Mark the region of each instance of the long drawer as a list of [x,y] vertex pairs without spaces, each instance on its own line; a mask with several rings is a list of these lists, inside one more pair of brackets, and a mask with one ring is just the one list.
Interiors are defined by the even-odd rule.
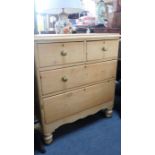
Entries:
[[116,60],[112,60],[114,61],[109,61],[98,63],[90,64],[86,65],[82,65],[71,67],[64,68],[55,70],[40,72],[41,82],[42,90],[42,94],[45,95],[51,93],[58,92],[56,91],[66,90],[70,88],[75,88],[73,87],[81,86],[87,84],[104,80],[115,77],[116,69]]
[[72,115],[87,109],[100,104],[104,104],[105,103],[113,100],[114,94],[114,81],[108,81],[110,82],[106,82],[90,86],[82,89],[78,89],[74,91],[69,92],[51,97],[43,99],[43,105],[44,117],[45,121],[47,124],[62,118]]
[[82,42],[71,42],[67,43],[51,43],[37,44],[38,53],[39,63],[40,67],[53,66],[57,65],[61,65],[71,63],[82,62],[86,60],[86,53],[84,51],[84,43]]
[[87,58],[88,62],[90,60],[105,59],[116,59],[118,54],[118,40],[105,40],[101,41],[88,41],[87,44]]

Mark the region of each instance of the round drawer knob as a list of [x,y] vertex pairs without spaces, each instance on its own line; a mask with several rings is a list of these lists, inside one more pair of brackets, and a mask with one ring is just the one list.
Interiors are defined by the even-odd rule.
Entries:
[[67,54],[67,52],[63,51],[61,51],[61,55],[64,56],[68,55]]
[[69,81],[68,80],[68,79],[65,75],[63,78],[62,76],[62,81],[65,82]]
[[105,47],[104,48],[103,46],[102,51],[107,51]]

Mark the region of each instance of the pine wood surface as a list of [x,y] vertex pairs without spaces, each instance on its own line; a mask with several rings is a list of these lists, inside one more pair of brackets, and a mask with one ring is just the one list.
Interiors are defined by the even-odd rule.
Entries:
[[77,120],[85,117],[89,115],[94,114],[98,111],[104,109],[108,109],[107,116],[111,116],[112,112],[114,96],[117,61],[118,52],[119,34],[105,34],[93,34],[57,35],[36,35],[34,39],[35,43],[35,72],[37,84],[37,90],[39,98],[39,104],[41,116],[41,123],[43,131],[44,139],[46,143],[51,143],[52,139],[52,134],[55,130],[55,129],[64,124],[73,122]]

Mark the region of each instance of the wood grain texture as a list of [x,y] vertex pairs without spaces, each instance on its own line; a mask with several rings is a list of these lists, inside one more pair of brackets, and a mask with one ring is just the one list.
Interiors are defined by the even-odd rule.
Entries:
[[35,42],[38,43],[44,43],[59,42],[65,42],[63,41],[67,42],[74,41],[89,40],[106,40],[104,39],[109,40],[114,39],[118,40],[120,38],[120,34],[118,33],[94,33],[92,34],[43,34],[35,35],[34,38]]
[[44,71],[48,71],[58,69],[64,68],[77,66],[80,65],[85,65],[94,63],[98,63],[103,62],[115,60],[117,61],[118,60],[117,57],[113,57],[109,58],[99,59],[88,61],[87,60],[82,62],[78,62],[67,64],[62,64],[54,66],[41,67],[41,69],[39,66],[38,70],[41,72]]
[[86,74],[86,78],[84,79],[86,79],[85,83],[88,83],[86,84],[91,83],[101,81],[113,78],[115,78],[116,72],[117,61],[116,60],[112,60],[112,61],[101,62],[99,63],[95,63],[87,65],[86,66],[86,70],[85,68]]
[[[113,107],[113,101],[109,101],[111,102],[107,102],[103,104],[97,105],[91,108],[86,109],[83,111],[78,112],[80,113],[76,113],[70,116],[62,118],[62,119],[55,121],[49,124],[44,123],[43,127],[43,131],[46,135],[47,132],[47,134],[52,133],[59,127],[64,124],[72,123],[73,122],[86,117],[90,115],[92,115],[103,109],[107,109],[111,110]],[[44,120],[44,115],[42,115],[42,116]]]
[[43,44],[39,44],[37,45],[38,51],[38,55],[39,59],[40,67],[53,66],[57,65],[64,64],[72,63],[85,61],[86,57],[85,59],[86,56],[85,56],[83,42],[72,42],[70,43],[59,43]]
[[84,110],[92,107],[96,105],[103,104],[107,102],[112,101],[114,96],[114,81],[109,81],[111,82],[102,83],[88,87],[84,88],[85,89],[80,89],[70,92],[65,93],[60,95],[56,95],[56,96],[44,99],[43,100],[44,104],[43,105],[43,109],[45,113],[45,121],[46,123],[50,123],[57,120],[68,116]]
[[[69,88],[72,88],[77,86],[82,85],[85,83],[85,73],[84,75],[85,69],[83,65],[81,66],[79,66],[66,68],[54,70],[43,72],[40,73],[41,78],[42,90],[43,95],[50,93],[57,92],[55,91],[65,90]],[[66,81],[62,81],[63,77],[65,77],[69,80]]]
[[117,58],[118,52],[118,41],[116,40],[104,40],[100,41],[88,41],[87,44],[87,58],[88,62],[90,60],[102,59],[109,58],[113,58],[113,57]]
[[[65,90],[76,87],[91,83],[99,81],[102,81],[107,79],[114,78],[116,73],[116,60],[112,60],[114,61],[109,61],[100,63],[96,63],[87,65],[81,65],[73,67],[69,67],[61,69],[52,70],[50,71],[40,72],[41,81],[42,87],[42,91],[43,95],[44,95],[58,91]],[[66,79],[67,77],[67,81],[63,81],[64,76]]]
[[34,39],[35,39],[35,69],[36,73],[39,99],[39,104],[41,116],[41,123],[43,131],[44,139],[46,143],[50,143],[52,140],[52,134],[55,130],[55,129],[64,124],[73,122],[77,120],[88,116],[94,114],[100,110],[105,109],[111,111],[113,107],[115,85],[116,69],[117,65],[118,45],[120,34],[77,34],[75,35],[36,35]]

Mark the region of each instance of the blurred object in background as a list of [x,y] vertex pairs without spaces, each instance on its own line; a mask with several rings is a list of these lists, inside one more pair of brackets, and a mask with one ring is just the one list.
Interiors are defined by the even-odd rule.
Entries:
[[37,15],[38,29],[39,32],[44,31],[45,27],[44,29],[44,17],[40,15]]
[[112,12],[109,12],[109,20],[108,18],[109,22],[109,28],[121,28],[121,0],[115,0],[111,1],[114,3],[111,4],[112,8]]
[[[94,30],[95,33],[121,33],[121,0],[104,0],[105,6],[105,11],[106,9],[105,16],[105,20],[104,27],[95,27]],[[97,2],[100,0],[93,0]]]
[[100,0],[100,1],[96,3],[96,25],[100,25],[104,26],[105,22],[105,21],[106,15],[105,17],[106,12],[106,8],[105,4],[103,0]]
[[90,26],[95,26],[95,19],[96,21],[95,17],[87,16],[84,16],[80,17],[77,21],[77,26],[87,26],[85,27]]
[[119,28],[121,28],[121,0],[115,0],[113,1],[114,11],[112,23],[112,27]]
[[73,32],[72,31],[72,25],[68,18],[68,14],[64,12],[64,8],[62,12],[62,13],[59,14],[59,18],[57,22],[55,24],[55,30],[57,34],[64,34],[65,32],[65,34]]
[[[55,0],[57,1],[51,0],[35,0],[36,2],[36,11],[39,16],[42,16],[43,20],[44,21],[39,21],[41,22],[37,24],[40,25],[39,32],[41,29],[41,33],[49,33],[49,32],[51,29],[49,22],[50,24],[50,16],[56,16],[54,17],[58,20],[54,21],[53,20],[52,29],[57,33],[70,33],[72,28],[72,24],[71,23],[68,19],[68,15],[74,13],[78,13],[82,11],[83,11],[80,0],[65,0],[67,1],[61,0]],[[44,26],[42,28],[42,22]]]
[[35,0],[36,5],[35,10],[35,34],[40,33],[44,34],[55,33],[59,34],[60,33],[86,33],[88,29],[92,33],[121,33],[121,0],[73,0],[55,0],[57,1],[51,0]]

